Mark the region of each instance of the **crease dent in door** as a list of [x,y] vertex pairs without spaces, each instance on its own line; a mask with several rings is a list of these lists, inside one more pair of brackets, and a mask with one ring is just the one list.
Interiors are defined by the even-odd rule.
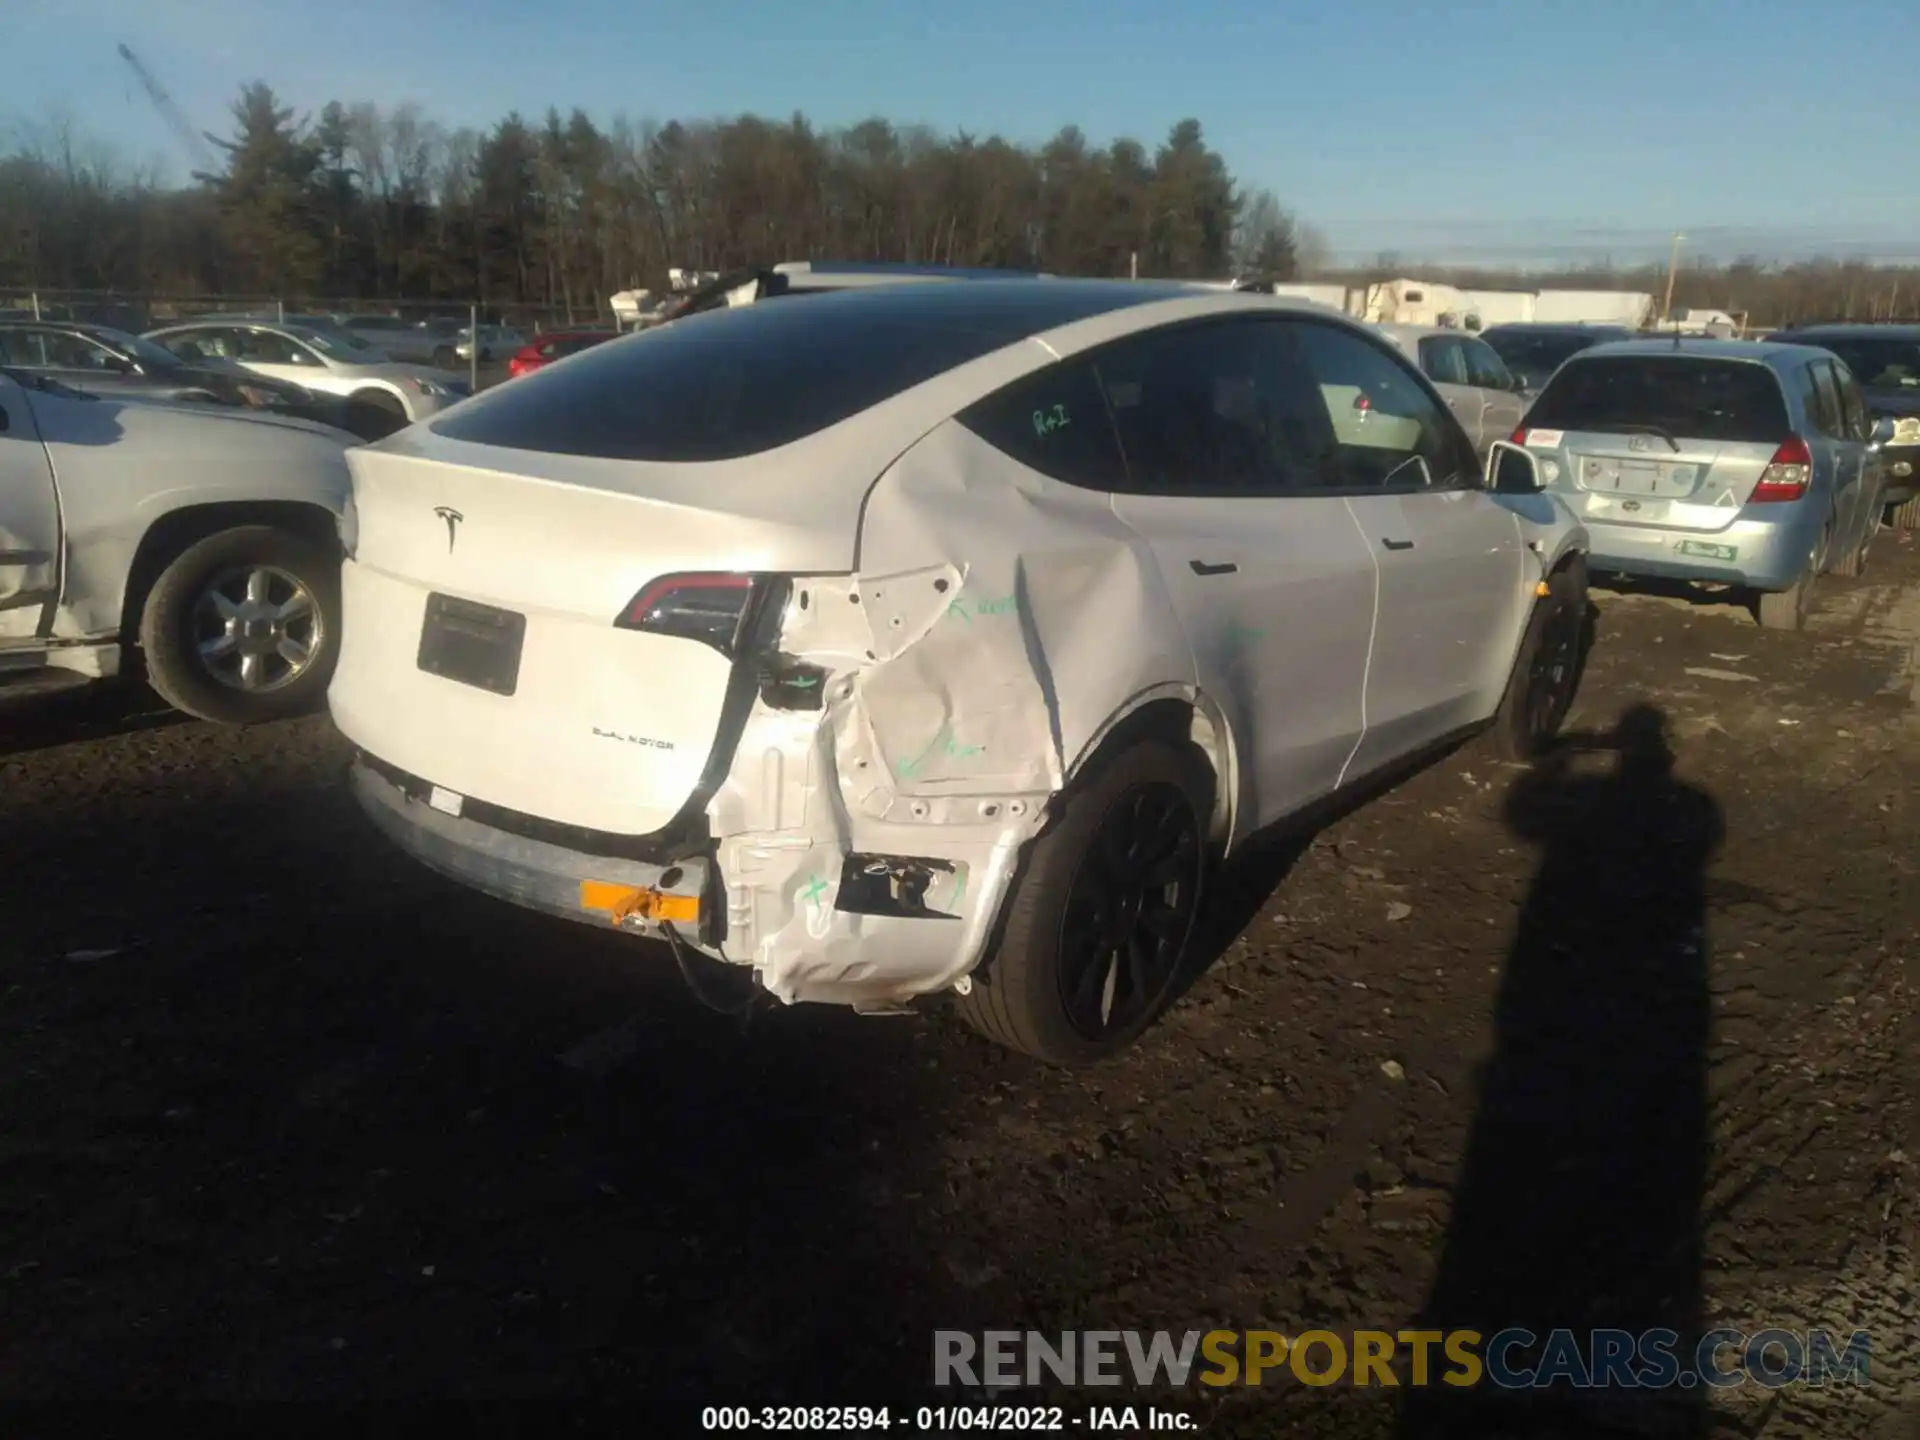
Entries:
[[971,983],[1025,844],[1039,832],[1066,773],[1056,681],[1041,634],[1055,650],[1113,645],[1115,619],[1151,601],[1151,581],[1140,554],[1125,542],[1048,521],[1043,497],[994,483],[991,508],[962,476],[896,485],[888,501],[889,553],[942,559],[908,568],[795,578],[730,768],[707,808],[726,896],[726,935],[720,958],[754,967],[767,991],[785,1002],[821,999],[872,1012],[898,1009],[913,997]]

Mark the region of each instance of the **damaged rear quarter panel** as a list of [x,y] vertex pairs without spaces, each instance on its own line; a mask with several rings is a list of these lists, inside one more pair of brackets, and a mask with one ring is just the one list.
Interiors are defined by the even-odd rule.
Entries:
[[[796,579],[780,627],[782,685],[766,685],[754,702],[729,774],[708,807],[728,894],[727,958],[755,965],[769,990],[784,1000],[818,999],[881,1008],[951,986],[980,960],[1024,844],[1036,834],[1071,767],[1116,714],[1147,693],[1194,696],[1194,664],[1146,545],[1113,512],[1108,496],[1050,480],[1012,462],[952,420],[915,445],[880,478],[867,502],[856,575]],[[835,909],[847,855],[935,857],[953,864],[925,893],[926,916],[855,914]]]

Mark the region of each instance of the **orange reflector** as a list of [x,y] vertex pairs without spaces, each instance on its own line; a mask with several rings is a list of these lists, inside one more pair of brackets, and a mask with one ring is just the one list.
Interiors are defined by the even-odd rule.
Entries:
[[1543,598],[1551,595],[1550,585],[1544,580],[1537,583],[1536,590],[1536,595]]
[[630,917],[657,922],[693,923],[699,919],[699,901],[697,897],[673,894],[607,882],[587,880],[580,883],[580,902],[583,909],[607,912],[615,926]]

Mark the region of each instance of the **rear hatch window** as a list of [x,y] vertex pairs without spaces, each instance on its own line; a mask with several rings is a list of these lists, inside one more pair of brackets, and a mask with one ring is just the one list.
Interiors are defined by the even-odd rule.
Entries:
[[809,436],[933,377],[1046,329],[1117,308],[1165,297],[1153,287],[1077,282],[1052,285],[979,283],[884,286],[823,295],[807,306],[754,305],[690,317],[588,350],[574,365],[535,372],[514,385],[497,387],[430,423],[433,432],[468,443],[581,456],[655,462],[712,462],[759,454]]
[[1528,427],[1588,433],[1616,433],[1654,427],[1675,438],[1730,442],[1779,442],[1792,430],[1778,382],[1769,368],[1753,362],[1685,355],[1576,356],[1559,371],[1527,415]]

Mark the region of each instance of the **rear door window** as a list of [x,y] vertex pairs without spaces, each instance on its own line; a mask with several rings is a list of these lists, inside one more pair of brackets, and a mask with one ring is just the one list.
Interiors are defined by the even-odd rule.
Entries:
[[1491,346],[1480,340],[1465,340],[1460,344],[1466,359],[1470,385],[1482,388],[1505,391],[1513,390],[1513,379],[1505,364]]
[[1328,416],[1288,325],[1272,320],[1241,320],[1170,328],[1123,340],[1097,353],[1094,361],[1121,445],[1132,493],[1196,496],[1274,495],[1339,485],[1339,450]]
[[238,357],[239,349],[235,330],[217,327],[206,327],[179,332],[161,337],[160,343],[174,354],[188,361],[215,359],[234,359]]
[[1785,401],[1772,371],[1757,363],[1696,355],[1575,356],[1558,371],[1529,413],[1529,426],[1570,431],[1616,433],[1654,425],[1675,438],[1730,442],[1777,442],[1791,431]]
[[1451,337],[1426,337],[1419,342],[1420,367],[1435,383],[1465,386],[1471,384],[1465,353],[1461,341]]
[[240,357],[252,363],[282,365],[312,365],[318,363],[314,356],[293,340],[275,332],[260,330],[241,331],[240,340]]

